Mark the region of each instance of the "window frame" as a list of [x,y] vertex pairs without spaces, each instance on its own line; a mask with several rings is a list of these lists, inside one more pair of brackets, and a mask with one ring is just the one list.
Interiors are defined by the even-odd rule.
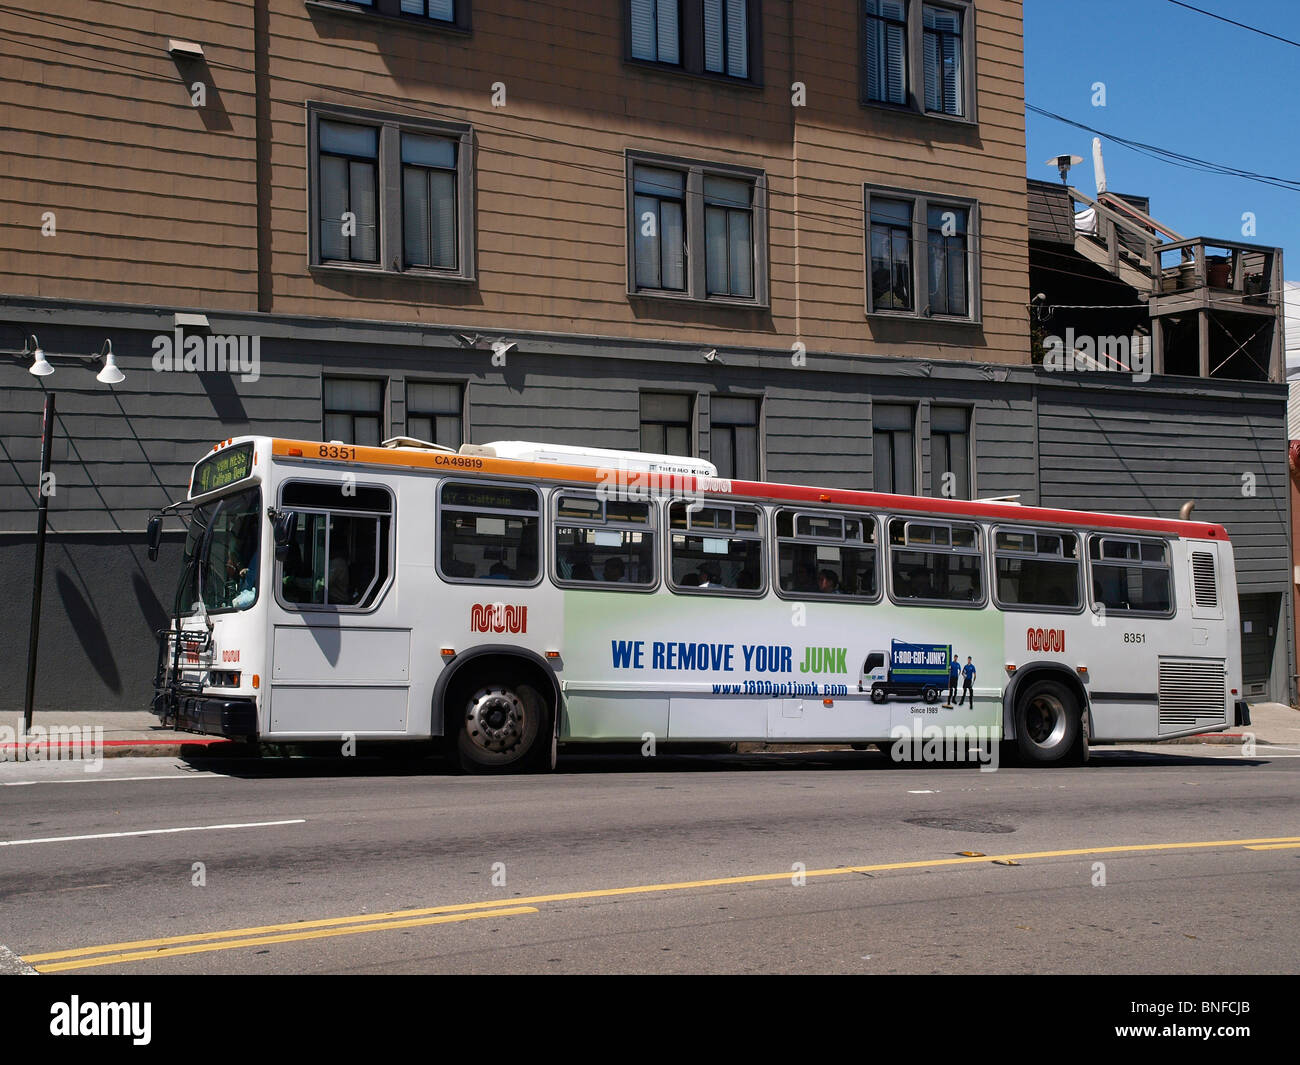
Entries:
[[654,499],[636,500],[648,507],[648,523],[643,527],[616,521],[612,523],[604,516],[598,523],[583,519],[561,518],[558,513],[561,498],[565,496],[578,496],[602,502],[602,516],[607,502],[598,490],[567,487],[556,487],[550,494],[550,521],[549,539],[550,555],[548,575],[553,585],[559,588],[580,590],[613,591],[628,593],[651,594],[658,590],[662,582],[662,558],[658,545],[652,541],[651,560],[653,579],[649,584],[633,584],[629,582],[610,582],[602,580],[580,581],[560,577],[558,572],[559,546],[555,538],[556,532],[563,522],[569,527],[611,528],[622,531],[634,531],[649,532],[656,540],[660,535],[660,510]]
[[[1178,610],[1177,593],[1173,559],[1172,540],[1154,535],[1131,534],[1123,532],[1090,531],[1087,535],[1087,585],[1086,607],[1095,615],[1100,605],[1104,617],[1123,618],[1135,617],[1167,619],[1175,617]],[[1136,560],[1113,560],[1109,562],[1103,557],[1095,561],[1099,564],[1150,569],[1163,569],[1168,575],[1170,608],[1166,611],[1124,610],[1110,607],[1096,599],[1094,593],[1094,561],[1091,554],[1093,542],[1112,540],[1138,543],[1140,557]],[[1163,544],[1167,561],[1163,563],[1152,563],[1141,560],[1141,546],[1143,542]]]
[[447,21],[401,11],[400,0],[372,0],[371,4],[359,0],[304,0],[308,10],[317,10],[354,18],[378,20],[385,24],[424,29],[466,37],[472,35],[472,0],[453,0],[454,20]]
[[[884,596],[884,584],[881,571],[882,556],[880,515],[873,512],[819,509],[795,505],[773,507],[770,512],[771,566],[771,588],[778,598],[797,602],[810,600],[859,604],[879,604]],[[798,518],[804,516],[860,520],[865,530],[869,524],[875,532],[875,540],[868,544],[865,540],[861,542],[861,549],[874,549],[876,592],[873,597],[860,594],[784,591],[780,585],[780,548],[783,543],[801,543],[815,545],[850,547],[857,546],[859,542],[849,540],[843,536],[837,539],[798,534]],[[778,515],[787,511],[791,516],[794,535],[790,537],[780,537],[777,527]]]
[[[955,194],[927,192],[866,183],[863,188],[865,311],[867,318],[910,320],[956,326],[982,326],[981,246],[980,241],[981,212],[979,200]],[[912,205],[911,263],[914,306],[909,310],[875,307],[872,280],[871,203],[873,196],[880,199],[910,201]],[[932,313],[929,273],[929,209],[951,207],[966,211],[967,312],[965,316]]]
[[[283,562],[271,555],[275,577],[274,601],[285,611],[291,613],[319,612],[337,614],[369,614],[379,610],[395,580],[396,568],[396,497],[391,487],[380,482],[357,482],[356,487],[382,490],[389,500],[390,506],[387,512],[359,509],[341,508],[337,510],[318,507],[291,507],[295,514],[323,514],[327,516],[327,545],[328,541],[328,518],[336,514],[364,517],[388,518],[387,543],[388,571],[382,584],[375,587],[373,597],[368,606],[324,603],[292,603],[283,598]],[[286,488],[299,484],[323,486],[333,489],[342,487],[342,482],[324,481],[304,476],[292,476],[280,482],[276,491],[277,508],[285,510],[284,497]],[[378,551],[382,543],[382,530],[377,524],[376,535],[376,567],[378,567]],[[328,590],[328,568],[325,582]],[[327,547],[327,568],[329,563]]]
[[[443,583],[470,585],[480,587],[523,588],[535,587],[547,578],[548,571],[547,544],[546,501],[540,488],[532,484],[500,480],[464,479],[451,475],[436,482],[434,524],[437,547],[434,553],[435,571]],[[472,508],[458,505],[444,506],[443,495],[445,487],[452,484],[473,488],[501,488],[530,491],[538,501],[536,511],[502,509],[491,512],[505,516],[536,516],[538,523],[538,564],[535,578],[528,581],[509,579],[448,576],[442,569],[442,518],[444,510],[460,513],[483,513]]]
[[[332,439],[325,429],[326,419],[330,411],[326,406],[325,383],[330,380],[378,383],[380,387],[379,420],[379,445],[388,437],[391,427],[391,380],[387,377],[378,377],[363,373],[338,373],[322,370],[320,381],[322,440],[327,442]],[[354,441],[343,441],[349,446],[373,446],[358,444]],[[334,411],[339,414],[349,414],[355,418],[357,412]],[[355,438],[355,423],[352,434]]]
[[[988,526],[988,542],[991,580],[989,592],[995,605],[1000,611],[1018,613],[1046,613],[1079,616],[1089,610],[1089,599],[1079,582],[1086,579],[1083,553],[1086,549],[1085,536],[1080,530],[1073,528],[1053,528],[1049,526],[1034,526],[1010,524],[997,524]],[[1076,549],[1079,553],[1076,568],[1076,590],[1079,600],[1078,608],[1035,604],[1004,603],[999,596],[997,562],[1000,553],[996,543],[999,533],[1013,533],[1058,536],[1073,535],[1076,539]],[[1002,552],[1005,557],[1068,561],[1063,555],[1055,556],[1037,552],[1033,554]]]
[[[623,32],[623,59],[627,65],[672,76],[703,79],[712,83],[755,89],[763,89],[763,58],[762,0],[746,0],[746,38],[748,75],[743,78],[706,69],[703,0],[678,0],[678,64],[638,57],[633,54],[631,0],[622,0]],[[725,0],[723,0],[724,34],[724,68],[726,64],[725,43]]]
[[[906,104],[898,104],[868,96],[868,43],[866,0],[857,0],[856,7],[858,27],[859,102],[862,107],[911,116],[920,119],[967,126],[978,126],[978,91],[975,4],[973,0],[906,0],[905,83]],[[941,111],[927,111],[925,105],[925,74],[923,10],[925,6],[945,8],[960,12],[962,25],[962,93],[965,104],[965,114],[954,115]]]
[[[722,499],[690,499],[674,495],[662,502],[663,552],[663,585],[673,594],[691,596],[695,595],[734,598],[758,599],[766,597],[769,584],[767,530],[770,516],[766,507],[758,503],[736,503]],[[677,585],[673,577],[673,534],[688,536],[695,535],[729,539],[756,540],[759,544],[758,560],[760,572],[757,589],[707,588]],[[703,528],[693,530],[690,522],[696,505],[711,509],[731,511],[732,515],[731,531]],[[757,511],[754,533],[736,530],[734,515],[738,508]],[[687,525],[683,530],[674,530],[671,523],[671,508],[680,503],[686,506]]]
[[[410,278],[457,283],[477,283],[475,151],[473,126],[466,123],[441,121],[395,113],[310,101],[306,103],[306,137],[309,229],[308,268],[312,272]],[[320,244],[319,122],[325,120],[368,126],[378,131],[377,186],[378,261],[372,263],[322,259]],[[456,174],[457,268],[452,270],[427,266],[405,266],[403,171],[401,139],[403,132],[455,141],[457,155]]]
[[[770,282],[767,174],[765,170],[736,164],[710,162],[632,149],[625,149],[625,251],[627,267],[627,294],[630,300],[642,299],[686,301],[697,304],[748,309],[768,309],[770,305]],[[684,290],[638,287],[636,272],[636,238],[639,221],[635,205],[635,169],[637,165],[680,171],[685,175],[684,236],[686,263],[686,285]],[[709,295],[707,288],[707,249],[704,196],[705,174],[750,182],[753,190],[752,223],[754,296]]]
[[[973,522],[902,513],[882,514],[885,537],[885,545],[888,551],[887,567],[888,593],[891,602],[897,606],[941,607],[955,609],[982,610],[988,606],[990,599],[987,560],[985,545],[987,527],[978,522]],[[896,594],[893,562],[895,550],[928,553],[960,554],[978,559],[981,573],[981,599],[975,600],[935,599],[900,597]],[[907,543],[907,532],[912,524],[947,527],[949,531],[949,547]],[[952,548],[951,543],[952,528],[974,529],[976,539],[975,548]],[[893,521],[904,521],[904,544],[893,545],[890,527]]]

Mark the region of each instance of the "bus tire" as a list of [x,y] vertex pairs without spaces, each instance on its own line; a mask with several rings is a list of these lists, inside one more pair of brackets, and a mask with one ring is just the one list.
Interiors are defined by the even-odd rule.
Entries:
[[875,683],[871,689],[871,698],[873,702],[878,704],[886,702],[886,692],[884,686],[879,683]]
[[1082,760],[1083,742],[1081,724],[1081,709],[1078,697],[1069,687],[1055,680],[1045,679],[1033,682],[1018,696],[1015,709],[1016,749],[1021,761],[1027,765],[1061,765],[1074,764]]
[[457,751],[461,768],[470,773],[517,772],[551,768],[554,739],[549,703],[538,690],[529,684],[506,678],[500,682],[479,682],[461,689],[457,700],[448,704],[460,714],[457,735]]

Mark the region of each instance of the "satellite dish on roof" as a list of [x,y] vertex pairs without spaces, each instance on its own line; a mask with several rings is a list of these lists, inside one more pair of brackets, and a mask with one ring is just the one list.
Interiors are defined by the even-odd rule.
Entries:
[[1058,155],[1047,160],[1045,165],[1057,167],[1062,183],[1066,183],[1069,170],[1075,165],[1082,163],[1082,157],[1075,155]]

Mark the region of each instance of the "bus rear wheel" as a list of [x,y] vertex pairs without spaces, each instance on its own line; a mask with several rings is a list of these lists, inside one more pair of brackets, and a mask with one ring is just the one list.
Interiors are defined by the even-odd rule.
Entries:
[[479,684],[464,690],[460,706],[460,725],[457,738],[457,749],[461,767],[468,772],[515,772],[543,768],[551,763],[552,733],[548,703],[535,688],[528,684],[508,681],[501,683]]
[[1041,765],[1057,765],[1076,764],[1082,761],[1083,742],[1081,724],[1081,708],[1077,696],[1066,686],[1054,680],[1042,680],[1031,683],[1016,702],[1016,732],[1017,752],[1025,763]]

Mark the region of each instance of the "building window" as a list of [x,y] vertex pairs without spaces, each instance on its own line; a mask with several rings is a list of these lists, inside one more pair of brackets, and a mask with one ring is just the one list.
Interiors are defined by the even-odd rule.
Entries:
[[320,255],[322,259],[361,262],[377,262],[378,255],[378,129],[371,127],[322,121],[318,129],[319,159],[319,195]]
[[871,301],[873,309],[911,311],[913,307],[912,294],[912,202],[873,197],[870,202],[869,229]]
[[710,401],[710,458],[722,478],[746,480],[759,480],[761,476],[761,453],[759,443],[759,400],[753,398],[713,395]]
[[865,0],[866,30],[865,47],[866,93],[868,100],[903,106],[907,105],[907,32],[905,0]]
[[635,279],[638,288],[685,291],[686,283],[685,194],[686,175],[680,172],[638,165],[634,170],[635,206]]
[[968,290],[969,254],[967,229],[969,212],[961,207],[931,204],[927,208],[928,288],[931,314],[952,317],[967,317],[969,312]]
[[747,298],[754,296],[753,182],[710,175],[704,177],[706,245],[706,290],[708,295],[726,295]]
[[755,83],[760,47],[758,30],[759,0],[626,0],[628,35],[628,54],[632,60],[675,68],[685,73],[715,77],[727,80]]
[[676,455],[689,457],[694,455],[694,439],[691,395],[646,392],[640,396],[640,427],[641,451],[650,454]]
[[629,293],[766,306],[769,293],[766,247],[766,177],[761,171],[628,153]]
[[456,165],[457,141],[450,139],[403,133],[401,137],[403,194],[403,252],[405,265],[454,270],[457,266],[457,176]]
[[324,439],[360,446],[379,446],[382,440],[385,421],[383,408],[384,382],[379,380],[328,377],[323,380]]
[[[979,320],[978,281],[978,203],[970,200],[889,189],[865,188],[867,313],[973,322]],[[924,254],[912,255],[912,248],[924,249]]]
[[383,115],[335,106],[309,105],[309,149],[315,161],[310,197],[313,219],[312,267],[412,274],[457,281],[473,280],[474,251],[472,134],[468,126]]
[[975,55],[971,21],[974,13],[972,0],[949,0],[941,4],[922,3],[918,0],[862,0],[861,36],[862,46],[862,102],[948,119],[973,121]]
[[970,499],[972,494],[970,451],[970,413],[968,408],[932,406],[930,414],[931,465],[932,485],[938,488],[936,494],[949,498]]
[[959,117],[964,115],[964,72],[961,11],[943,7],[923,5],[923,41],[925,96],[925,110]]
[[914,407],[897,404],[873,404],[872,413],[873,437],[873,489],[878,492],[907,495],[915,494],[915,460]]
[[465,440],[463,425],[463,405],[464,393],[462,385],[408,381],[406,385],[406,429],[409,437],[457,449]]
[[436,28],[458,30],[466,32],[470,31],[470,10],[471,0],[340,0],[343,4],[360,9],[375,17],[399,19],[405,22],[417,22]]

